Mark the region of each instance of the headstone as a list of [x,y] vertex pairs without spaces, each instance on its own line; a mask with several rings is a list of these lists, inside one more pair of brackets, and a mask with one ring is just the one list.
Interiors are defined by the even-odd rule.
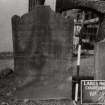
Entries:
[[[62,81],[66,81],[67,78],[71,76],[72,76],[72,49],[73,33],[74,23],[73,18],[66,19],[62,16],[59,14],[57,14],[51,10],[48,6],[36,6],[33,10],[19,18],[19,17],[16,16],[12,18],[13,30],[14,53],[15,71],[18,76],[19,76],[19,80],[21,78],[20,86],[22,87],[24,85],[28,84],[29,82],[33,82],[34,86],[39,83],[42,83],[43,85],[52,84],[62,83]],[[71,91],[70,88],[71,90],[72,85],[68,89],[68,85],[66,85],[66,82],[65,83],[58,86],[57,87],[61,90],[66,88]],[[67,94],[69,97],[71,92]]]

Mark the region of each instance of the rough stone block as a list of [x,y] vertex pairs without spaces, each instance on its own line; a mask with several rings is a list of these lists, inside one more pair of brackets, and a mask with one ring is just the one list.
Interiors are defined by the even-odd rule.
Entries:
[[105,42],[99,42],[96,44],[95,51],[96,49],[95,53],[96,51],[95,58],[95,79],[98,80],[105,80]]

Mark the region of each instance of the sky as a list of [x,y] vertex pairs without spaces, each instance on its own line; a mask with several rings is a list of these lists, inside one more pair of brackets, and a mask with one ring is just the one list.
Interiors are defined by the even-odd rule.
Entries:
[[[13,15],[18,15],[20,16],[27,12],[28,12],[28,1],[30,0],[0,0],[0,52],[9,51],[13,51],[13,47],[12,34],[11,18]],[[45,3],[45,5],[50,5],[51,9],[54,10],[55,10],[55,5],[54,5],[56,1],[57,0],[46,0]]]
[[20,16],[27,12],[28,12],[28,0],[0,0],[0,52],[9,51],[13,51],[13,48],[12,35],[11,19],[12,16],[17,14],[18,15]]
[[55,11],[56,7],[55,9],[56,5],[56,0],[45,0],[45,5],[49,5],[52,10]]

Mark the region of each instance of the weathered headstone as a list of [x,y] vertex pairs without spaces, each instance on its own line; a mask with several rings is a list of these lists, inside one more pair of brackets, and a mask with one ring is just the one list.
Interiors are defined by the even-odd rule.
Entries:
[[[12,18],[13,32],[14,52],[15,71],[19,78],[20,80],[20,77],[22,81],[21,86],[28,84],[30,82],[34,81],[34,85],[38,83],[47,84],[52,83],[51,80],[54,83],[61,82],[66,80],[68,76],[72,76],[72,54],[73,26],[74,28],[73,18],[66,19],[62,16],[59,14],[57,14],[51,10],[48,6],[36,6],[33,10],[26,14],[21,17],[15,16]],[[59,89],[65,88],[64,84],[59,87]],[[68,88],[69,89],[72,87]],[[72,92],[68,93],[69,94]]]

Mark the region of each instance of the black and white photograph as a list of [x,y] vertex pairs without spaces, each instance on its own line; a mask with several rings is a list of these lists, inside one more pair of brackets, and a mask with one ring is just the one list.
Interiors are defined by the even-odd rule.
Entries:
[[0,105],[94,105],[105,105],[105,0],[0,0]]

